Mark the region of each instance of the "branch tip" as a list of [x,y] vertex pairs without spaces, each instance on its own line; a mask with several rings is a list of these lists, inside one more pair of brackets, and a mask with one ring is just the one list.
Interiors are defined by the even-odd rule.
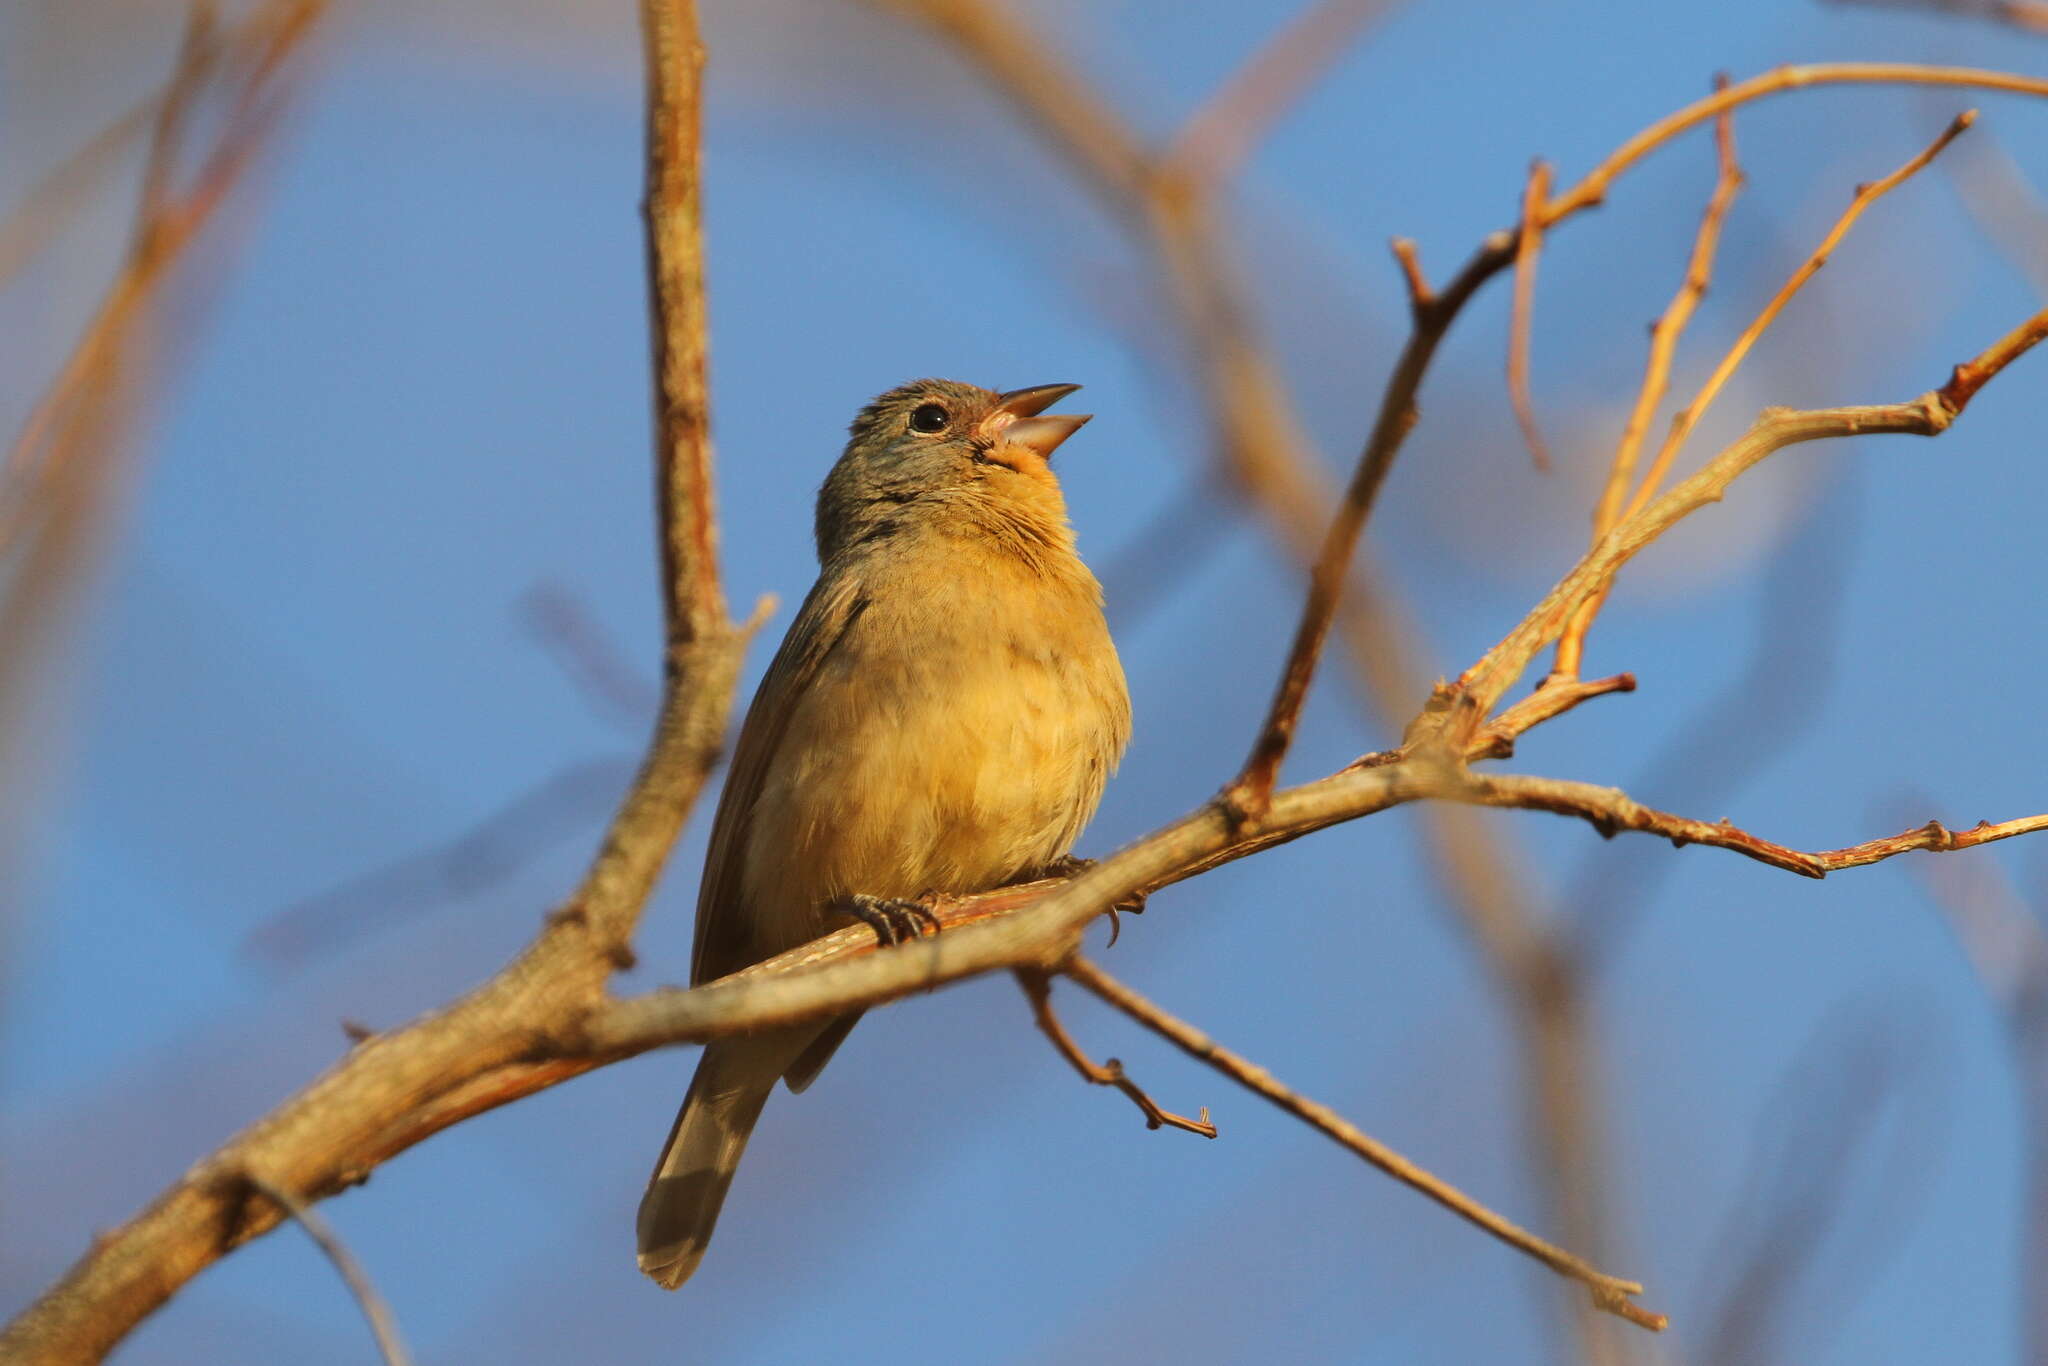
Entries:
[[1099,1066],[1092,1062],[1068,1033],[1052,1008],[1050,976],[1044,971],[1019,969],[1014,974],[1032,1007],[1036,1023],[1055,1048],[1087,1083],[1114,1087],[1132,1101],[1143,1114],[1149,1131],[1168,1126],[1212,1139],[1219,1136],[1205,1105],[1196,1120],[1165,1110],[1129,1077],[1119,1059],[1112,1057]]

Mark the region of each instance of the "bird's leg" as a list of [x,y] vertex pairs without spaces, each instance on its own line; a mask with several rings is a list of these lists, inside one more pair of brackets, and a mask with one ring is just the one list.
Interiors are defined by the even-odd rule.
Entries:
[[929,907],[915,900],[896,898],[883,898],[856,892],[845,898],[840,905],[847,913],[872,929],[883,946],[893,946],[904,939],[921,937],[926,932],[936,934],[940,928],[937,917]]

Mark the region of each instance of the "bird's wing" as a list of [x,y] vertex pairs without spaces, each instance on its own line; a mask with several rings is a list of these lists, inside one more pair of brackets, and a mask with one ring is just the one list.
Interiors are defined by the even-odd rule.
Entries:
[[749,923],[742,879],[749,827],[767,770],[784,736],[792,712],[820,668],[867,606],[861,583],[854,574],[823,575],[808,596],[756,692],[744,722],[716,814],[700,888],[692,963],[692,983],[701,983],[751,965]]

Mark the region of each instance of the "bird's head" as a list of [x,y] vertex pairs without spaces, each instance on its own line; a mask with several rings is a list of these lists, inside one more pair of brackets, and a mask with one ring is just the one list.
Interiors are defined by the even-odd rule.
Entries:
[[925,378],[891,389],[863,408],[850,427],[850,441],[821,489],[816,517],[820,560],[857,541],[926,527],[983,531],[998,537],[1067,538],[1064,504],[1049,461],[1056,448],[1090,419],[1088,415],[1044,415],[1044,410],[1079,387],[1071,384],[1042,385],[1001,393],[957,381]]

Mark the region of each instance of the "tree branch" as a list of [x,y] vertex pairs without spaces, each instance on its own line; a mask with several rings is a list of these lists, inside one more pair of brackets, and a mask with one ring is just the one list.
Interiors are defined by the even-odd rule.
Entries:
[[1020,970],[1014,975],[1032,1007],[1036,1023],[1063,1058],[1089,1083],[1114,1087],[1132,1101],[1146,1118],[1148,1128],[1174,1127],[1212,1139],[1217,1137],[1217,1128],[1210,1122],[1208,1108],[1203,1106],[1196,1120],[1163,1109],[1126,1074],[1119,1060],[1112,1058],[1100,1065],[1093,1063],[1065,1029],[1051,1005],[1051,983],[1048,973]]
[[137,1217],[100,1238],[63,1278],[0,1333],[0,1360],[37,1364],[94,1362],[198,1271],[279,1221],[276,1206],[251,1207],[242,1196],[244,1173],[261,1171],[273,1182],[319,1199],[361,1179],[408,1117],[500,1068],[531,1060],[536,1039],[566,1028],[603,999],[605,981],[627,954],[631,932],[721,743],[746,633],[727,624],[717,578],[703,384],[704,325],[696,215],[698,63],[693,6],[686,0],[644,0],[649,59],[648,215],[659,387],[657,473],[668,634],[663,707],[645,759],[579,889],[523,952],[488,983],[401,1030],[363,1042],[327,1073],[204,1159]]
[[1506,366],[1506,381],[1514,414],[1538,472],[1548,472],[1552,464],[1534,410],[1529,377],[1529,357],[1537,268],[1543,235],[1542,220],[1553,173],[1548,163],[1539,159],[1532,162],[1524,194],[1518,227],[1514,265],[1514,284]]
[[1526,1230],[1367,1135],[1336,1112],[1286,1086],[1264,1068],[1220,1046],[1203,1033],[1171,1015],[1101,971],[1088,960],[1076,954],[1062,968],[1066,976],[1188,1053],[1325,1134],[1375,1167],[1565,1277],[1586,1285],[1596,1307],[1652,1330],[1662,1330],[1668,1319],[1634,1303],[1631,1297],[1642,1293],[1641,1285],[1609,1275]]
[[1913,850],[1948,852],[2048,829],[2048,814],[1995,823],[1982,822],[1967,831],[1951,831],[1936,820],[1897,835],[1831,850],[1807,853],[1758,837],[1725,821],[1711,823],[1675,815],[1641,805],[1620,789],[1567,780],[1519,775],[1469,774],[1445,796],[1479,805],[1545,811],[1586,820],[1607,838],[1622,830],[1654,834],[1671,840],[1676,847],[1699,844],[1731,850],[1768,865],[1817,879],[1831,872],[1873,863]]
[[367,1275],[331,1226],[315,1211],[284,1188],[250,1174],[247,1179],[253,1188],[285,1210],[303,1229],[335,1267],[367,1321],[386,1366],[410,1366],[411,1359],[398,1332],[395,1318]]
[[[1652,326],[1644,375],[1610,464],[1609,474],[1593,513],[1592,543],[1596,545],[1620,521],[1650,422],[1664,401],[1679,343],[1709,285],[1728,213],[1744,182],[1734,140],[1732,110],[1723,110],[1715,119],[1716,176],[1679,289]],[[1536,696],[1580,677],[1584,639],[1605,599],[1603,592],[1576,612],[1558,643],[1552,679]],[[1724,74],[1716,79],[1716,91],[1728,88]]]
[[1572,613],[1606,587],[1629,559],[1686,516],[1721,499],[1729,485],[1746,470],[1784,447],[1815,440],[1890,433],[1936,436],[1948,429],[1985,382],[2048,336],[2048,309],[2029,317],[1978,356],[1956,367],[1947,384],[1904,403],[1815,410],[1767,409],[1745,435],[1722,450],[1697,471],[1617,526],[1568,573],[1513,631],[1462,675],[1453,691],[1463,723],[1476,727],[1541,648],[1557,637]]
[[[1495,234],[1441,292],[1431,292],[1407,254],[1416,320],[1338,515],[1324,540],[1293,650],[1237,804],[1210,803],[1065,881],[959,899],[940,910],[949,932],[877,954],[868,931],[848,929],[716,984],[617,1001],[605,989],[719,744],[745,634],[728,624],[718,583],[705,407],[701,248],[696,237],[697,40],[687,0],[642,0],[649,55],[649,262],[656,316],[657,462],[667,634],[663,709],[645,761],[582,885],[516,960],[472,993],[396,1032],[367,1039],[324,1075],[197,1164],[145,1211],[104,1237],[0,1338],[0,1358],[27,1363],[92,1362],[195,1273],[280,1220],[279,1208],[247,1200],[248,1172],[315,1200],[361,1179],[379,1161],[462,1119],[642,1049],[841,1013],[991,970],[1070,971],[1080,928],[1114,904],[1331,825],[1427,796],[1472,800],[1460,757],[1502,693],[1575,610],[1641,548],[1771,452],[1795,442],[1872,431],[1942,432],[1980,386],[2048,332],[2048,313],[2037,315],[1913,404],[1765,415],[1750,434],[1608,534],[1523,622],[1417,718],[1403,751],[1288,790],[1274,787],[1344,576],[1379,485],[1415,416],[1415,396],[1438,343],[1465,301],[1515,256],[1517,233]],[[1821,81],[1900,80],[2048,93],[2048,82],[1925,67],[1787,68],[1721,92],[1647,129],[1541,213],[1543,229],[1597,200],[1611,179],[1663,140],[1746,99]],[[1155,1010],[1153,1024],[1359,1151],[1371,1141]],[[1481,1210],[1460,1211],[1594,1289],[1605,1307],[1645,1323],[1652,1318],[1626,1301],[1632,1290]],[[1958,847],[2042,827],[2039,818],[1953,835],[1936,827],[1812,857],[1843,868],[1913,847]],[[1058,80],[1033,93],[1038,116],[1071,130],[1093,118],[1087,98],[1062,108]],[[932,3],[918,7],[965,24],[983,45],[1001,38],[979,5]],[[1091,151],[1097,176],[1109,182],[1145,166],[1111,142]],[[1182,283],[1201,260],[1202,231],[1178,238]]]
[[1641,510],[1662,481],[1684,443],[1753,346],[1802,287],[1826,264],[1830,257],[1867,208],[1925,168],[1976,120],[1976,112],[1970,109],[1955,117],[1925,149],[1882,179],[1857,187],[1850,203],[1818,247],[1802,263],[1730,347],[1691,403],[1674,418],[1669,432],[1629,503],[1626,516]]

